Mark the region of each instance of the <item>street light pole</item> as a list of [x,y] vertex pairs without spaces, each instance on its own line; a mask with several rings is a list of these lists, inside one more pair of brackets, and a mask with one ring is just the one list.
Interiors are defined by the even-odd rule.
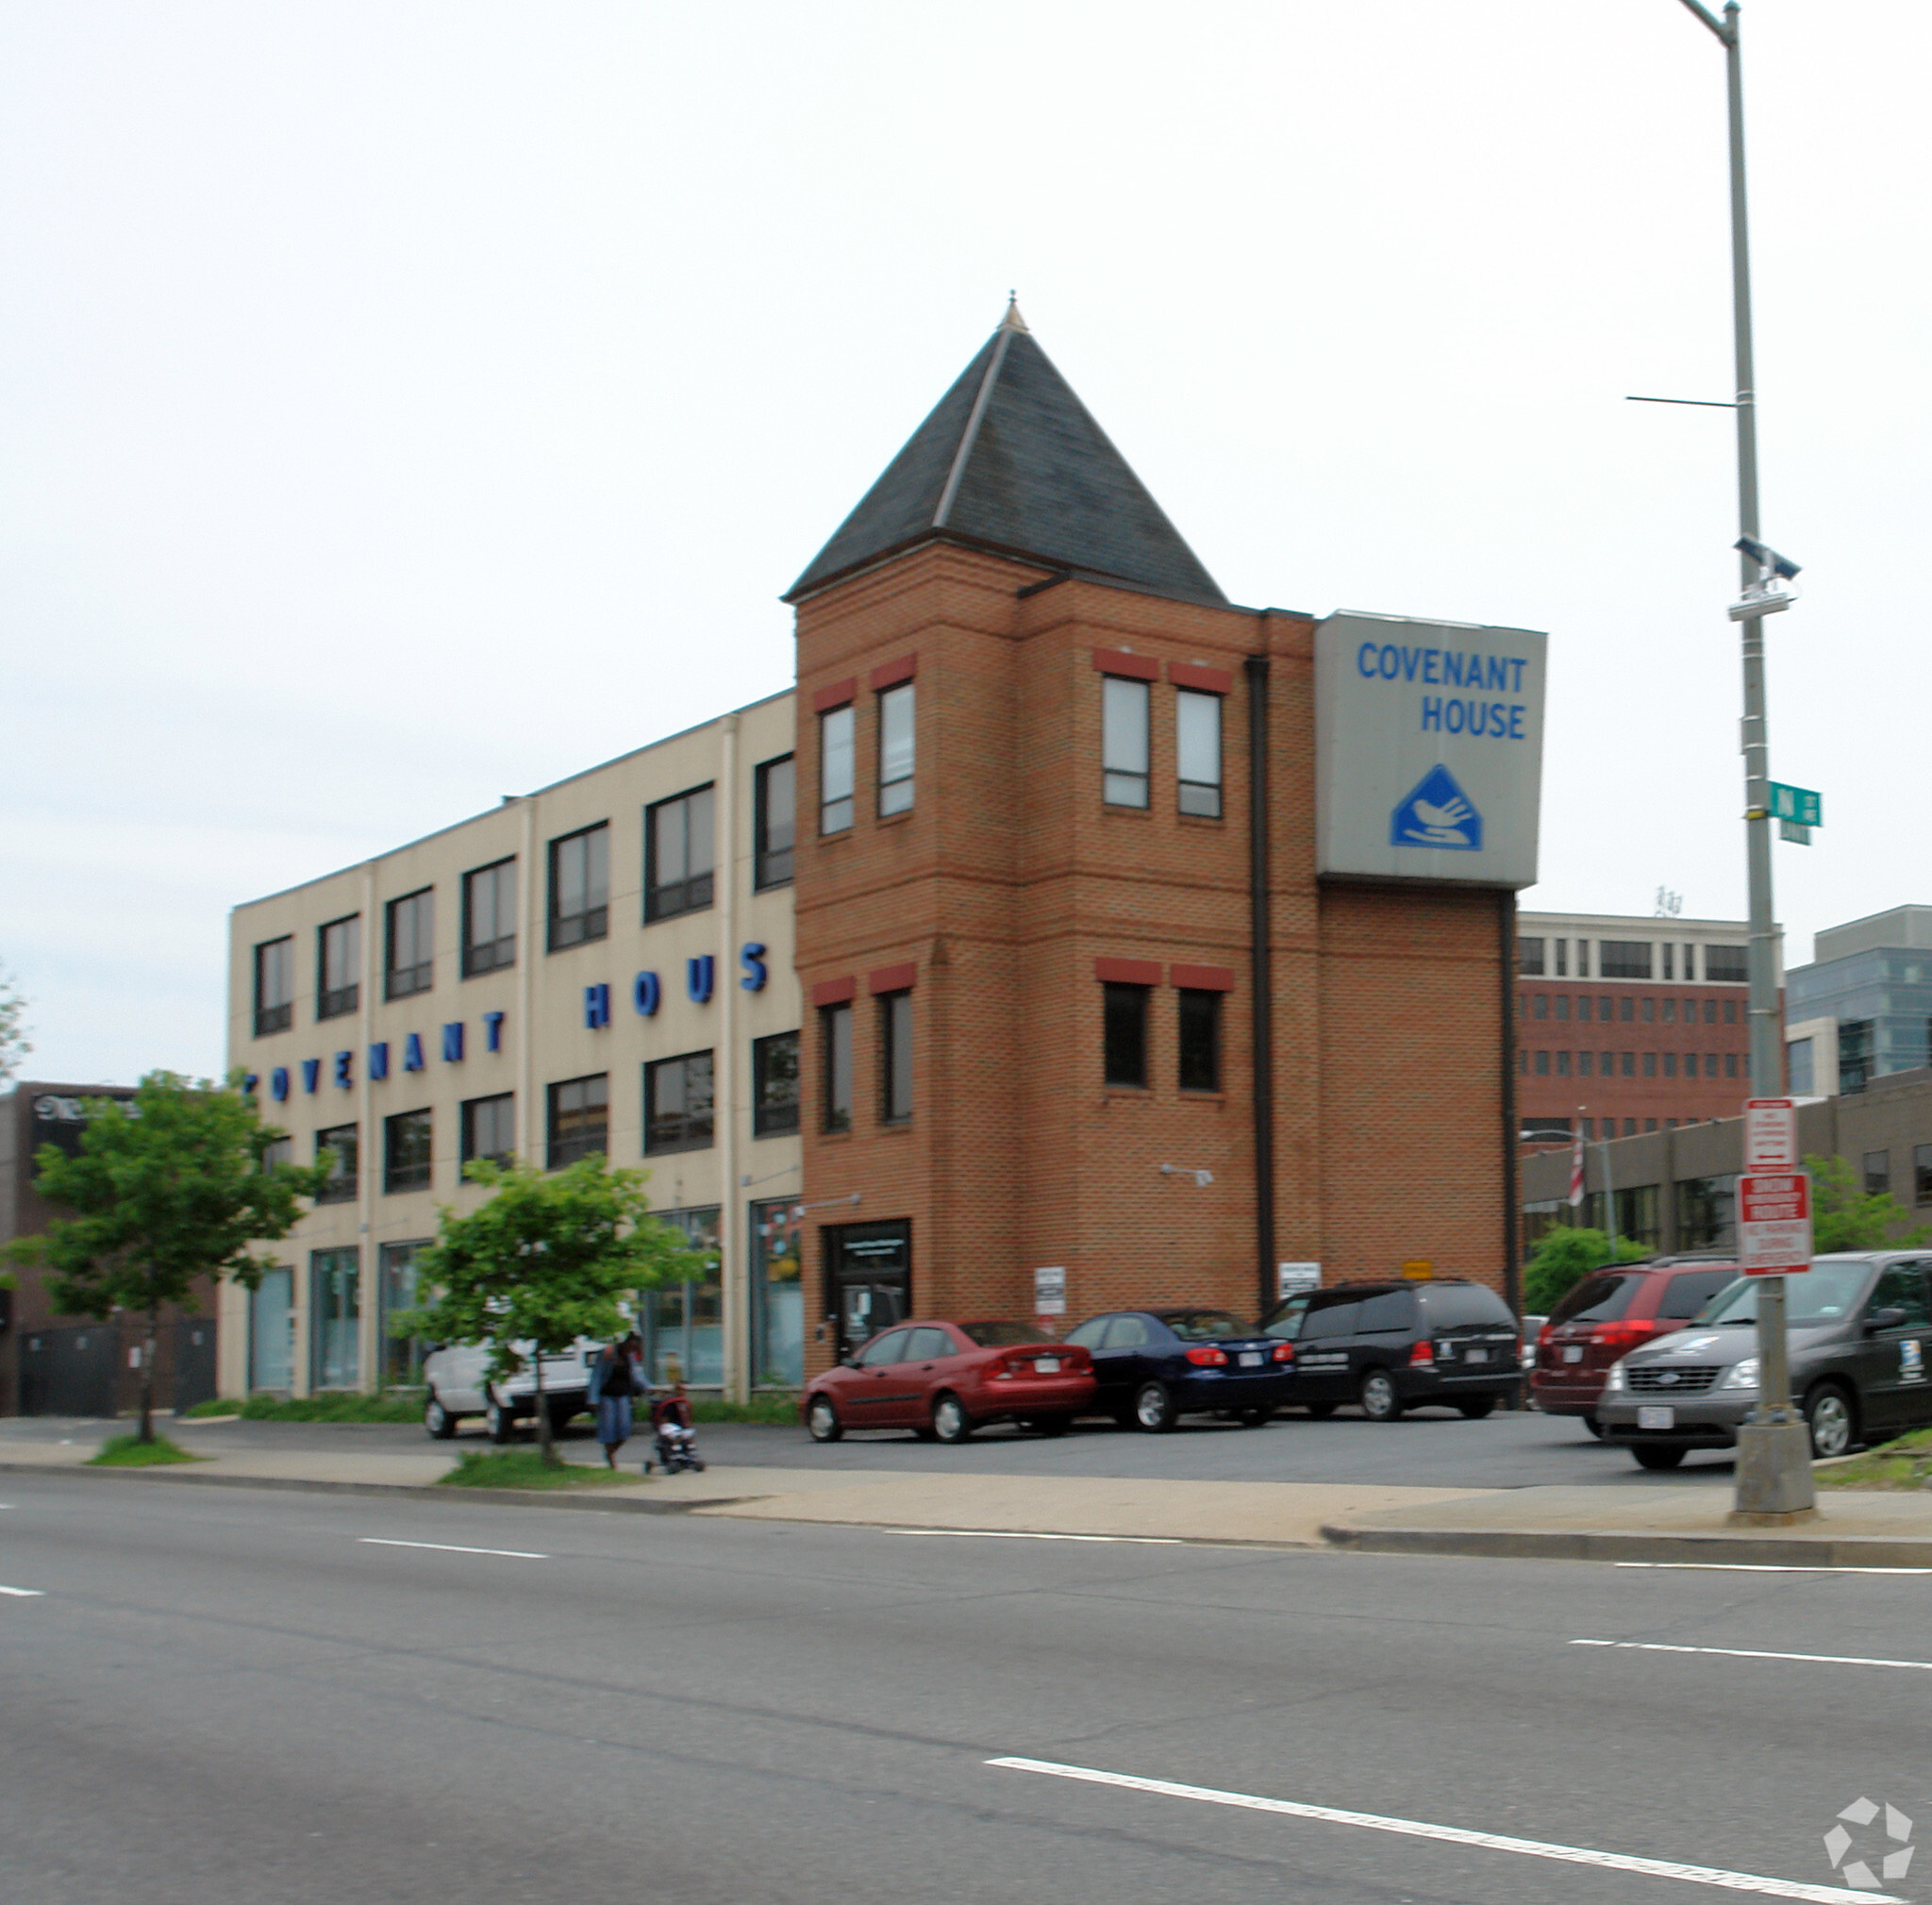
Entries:
[[[1740,617],[1743,689],[1742,747],[1745,774],[1749,930],[1748,960],[1751,1087],[1756,1098],[1782,1095],[1783,1058],[1776,988],[1776,941],[1774,922],[1763,612]],[[1748,1521],[1806,1519],[1815,1513],[1807,1429],[1790,1400],[1785,1278],[1758,1278],[1759,1402],[1740,1430],[1734,1514]],[[1739,0],[1727,0],[1721,20],[1698,0],[1682,0],[1726,49],[1739,508],[1742,598],[1747,602],[1771,578],[1757,554],[1759,539],[1754,355],[1751,312]]]

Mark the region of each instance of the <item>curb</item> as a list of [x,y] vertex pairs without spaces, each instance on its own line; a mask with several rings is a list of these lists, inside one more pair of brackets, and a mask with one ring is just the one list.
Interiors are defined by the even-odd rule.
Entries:
[[85,1464],[0,1462],[0,1474],[38,1476],[86,1476],[100,1479],[129,1479],[191,1485],[412,1498],[459,1504],[465,1502],[670,1516],[763,1497],[752,1496],[689,1497],[662,1502],[557,1491],[467,1488],[415,1484],[183,1473],[180,1466],[95,1468]]
[[1827,1568],[1883,1566],[1932,1568],[1932,1540],[1876,1536],[1672,1535],[1597,1530],[1369,1529],[1324,1525],[1320,1533],[1331,1546],[1361,1553],[1447,1555],[1491,1559],[1540,1559],[1597,1562],[1691,1562]]

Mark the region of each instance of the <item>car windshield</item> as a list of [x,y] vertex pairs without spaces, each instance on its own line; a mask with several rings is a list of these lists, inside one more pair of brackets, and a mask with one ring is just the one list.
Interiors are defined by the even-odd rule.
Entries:
[[[1792,1328],[1819,1327],[1841,1320],[1854,1310],[1872,1267],[1866,1260],[1820,1258],[1804,1273],[1785,1277],[1788,1325]],[[1700,1326],[1755,1326],[1757,1312],[1758,1279],[1745,1277],[1716,1296],[1696,1320]]]
[[1208,1341],[1249,1333],[1245,1326],[1230,1313],[1219,1311],[1188,1309],[1155,1312],[1181,1340],[1194,1342]]
[[1591,1273],[1558,1302],[1549,1314],[1549,1325],[1557,1326],[1571,1322],[1611,1321],[1623,1315],[1644,1278],[1638,1273]]
[[1046,1339],[1039,1328],[1009,1321],[994,1320],[963,1323],[956,1326],[974,1344],[983,1347],[1004,1346],[1037,1343]]

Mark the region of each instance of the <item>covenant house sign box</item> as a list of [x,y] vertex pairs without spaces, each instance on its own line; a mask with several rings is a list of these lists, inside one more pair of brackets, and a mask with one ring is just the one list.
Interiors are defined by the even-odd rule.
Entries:
[[1547,639],[1541,631],[1423,622],[1345,611],[1325,618],[1316,629],[1317,780],[1317,871],[1324,875],[1520,889],[1536,883]]

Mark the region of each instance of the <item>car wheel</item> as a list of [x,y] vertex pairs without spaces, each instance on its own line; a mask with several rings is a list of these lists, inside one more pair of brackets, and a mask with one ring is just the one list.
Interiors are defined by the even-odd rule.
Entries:
[[491,1441],[500,1445],[509,1444],[514,1438],[516,1418],[511,1408],[492,1398],[489,1400],[486,1412],[487,1429]]
[[941,1442],[948,1444],[961,1444],[973,1434],[974,1425],[958,1397],[950,1393],[944,1393],[934,1401],[932,1412],[933,1431]]
[[1638,1464],[1645,1470],[1658,1471],[1674,1469],[1681,1464],[1688,1451],[1682,1445],[1637,1445],[1632,1446],[1632,1452]]
[[432,1390],[425,1400],[424,1422],[425,1431],[432,1439],[446,1440],[453,1438],[457,1431],[458,1418],[446,1410]]
[[1071,1419],[1062,1413],[1026,1418],[1022,1426],[1031,1431],[1048,1438],[1062,1436],[1068,1433]]
[[1494,1410],[1496,1399],[1493,1395],[1460,1398],[1457,1405],[1460,1413],[1467,1419],[1477,1420],[1489,1416]]
[[836,1442],[842,1437],[843,1426],[830,1398],[823,1395],[813,1396],[808,1408],[806,1420],[808,1432],[814,1441],[827,1444]]
[[1593,1414],[1585,1414],[1581,1419],[1585,1428],[1593,1438],[1601,1440],[1605,1432],[1603,1423]]
[[1236,1414],[1238,1420],[1242,1427],[1251,1429],[1262,1427],[1271,1419],[1274,1412],[1272,1409],[1257,1407],[1252,1407],[1238,1411]]
[[1851,1397],[1837,1385],[1826,1383],[1816,1388],[1806,1400],[1803,1411],[1809,1432],[1812,1456],[1819,1461],[1847,1454],[1856,1438],[1856,1414]]
[[1315,1420],[1325,1420],[1331,1418],[1336,1412],[1338,1405],[1333,1402],[1314,1402],[1304,1405],[1309,1417]]
[[1374,1422],[1392,1422],[1403,1412],[1404,1404],[1388,1371],[1380,1369],[1371,1369],[1362,1378],[1358,1395],[1359,1405],[1365,1417]]
[[1165,1384],[1158,1381],[1149,1381],[1141,1386],[1135,1395],[1134,1417],[1141,1429],[1152,1433],[1169,1432],[1174,1426],[1178,1413],[1171,1392]]

